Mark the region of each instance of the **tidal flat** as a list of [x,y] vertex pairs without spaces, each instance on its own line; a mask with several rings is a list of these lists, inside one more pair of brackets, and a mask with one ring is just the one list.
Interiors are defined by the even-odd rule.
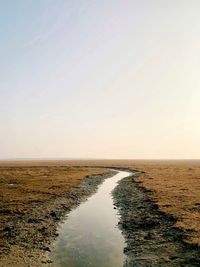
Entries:
[[104,179],[112,175],[110,168],[114,168],[127,171],[138,171],[138,175],[131,176],[121,180],[113,193],[115,206],[120,215],[119,225],[126,242],[124,249],[125,261],[124,266],[200,266],[200,215],[199,204],[200,188],[199,184],[200,174],[200,161],[194,161],[132,160],[74,160],[72,161],[53,161],[13,162],[11,167],[9,162],[1,162],[0,173],[1,218],[0,239],[1,245],[0,266],[13,266],[13,262],[18,266],[38,266],[51,264],[48,256],[58,235],[57,227],[66,214],[95,192]]
[[71,209],[77,206],[89,196],[96,191],[97,187],[105,178],[111,176],[111,171],[93,168],[80,168],[65,166],[18,166],[0,166],[0,195],[1,199],[0,206],[0,266],[41,266],[41,264],[50,262],[47,255],[51,249],[54,241],[58,234],[58,224]]

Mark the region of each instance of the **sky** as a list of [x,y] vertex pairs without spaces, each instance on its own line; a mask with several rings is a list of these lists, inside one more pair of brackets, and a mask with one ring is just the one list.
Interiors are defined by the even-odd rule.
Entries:
[[200,0],[75,0],[1,0],[0,5],[0,159],[27,158],[98,158],[151,159],[200,158],[200,14]]

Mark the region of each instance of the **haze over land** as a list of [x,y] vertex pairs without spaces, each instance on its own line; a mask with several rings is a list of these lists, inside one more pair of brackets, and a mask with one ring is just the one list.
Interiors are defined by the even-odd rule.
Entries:
[[200,112],[199,100],[200,96],[199,60],[200,56],[200,19],[199,15],[200,5],[199,0],[165,1],[148,0],[108,1],[55,1],[51,0],[33,1],[22,0],[18,1],[1,1],[0,6],[0,31],[1,35],[0,52],[0,121],[1,125],[0,140],[1,158],[89,157],[100,158],[200,158],[200,126],[199,122]]

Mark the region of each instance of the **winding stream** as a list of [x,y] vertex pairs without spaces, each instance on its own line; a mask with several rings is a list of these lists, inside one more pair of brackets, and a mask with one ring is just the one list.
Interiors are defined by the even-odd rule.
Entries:
[[51,255],[53,262],[54,263],[50,266],[57,267],[122,267],[125,257],[123,253],[123,250],[125,246],[125,241],[120,231],[117,226],[119,220],[117,211],[114,207],[111,193],[117,184],[119,180],[130,175],[130,172],[120,171],[118,173],[107,179],[101,184],[97,192],[86,201],[71,212],[69,214],[65,222],[62,224],[56,244],[55,248]]

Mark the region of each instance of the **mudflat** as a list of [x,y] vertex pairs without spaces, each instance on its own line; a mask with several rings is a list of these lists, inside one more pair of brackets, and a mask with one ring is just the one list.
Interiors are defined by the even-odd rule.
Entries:
[[[127,242],[124,252],[127,256],[126,266],[200,266],[200,187],[199,183],[200,175],[200,160],[91,160],[55,161],[13,162],[11,167],[9,162],[1,163],[1,224],[1,262],[9,264],[16,255],[24,255],[18,258],[18,262],[28,262],[36,253],[38,262],[48,263],[48,259],[43,256],[51,250],[52,240],[56,239],[56,228],[61,218],[73,207],[77,205],[87,196],[93,193],[102,180],[108,175],[109,170],[102,169],[102,167],[112,167],[127,170],[138,170],[138,175],[122,179],[113,194],[116,206],[119,210],[121,217],[119,226]],[[31,189],[30,184],[34,184],[35,190]],[[20,190],[16,191],[17,185]]]
[[110,166],[132,170],[139,170],[140,174],[137,178],[137,182],[143,187],[147,189],[146,193],[152,201],[156,203],[161,211],[171,216],[173,216],[176,221],[175,226],[183,230],[184,232],[184,242],[194,245],[200,246],[200,168],[200,160],[100,160],[98,161],[83,161],[79,162],[73,161],[68,164],[87,166]]
[[101,169],[91,168],[81,168],[65,166],[51,166],[54,164],[47,166],[25,166],[22,162],[20,167],[14,164],[10,164],[13,166],[0,166],[0,196],[1,200],[0,205],[0,266],[28,266],[41,266],[42,263],[48,263],[48,259],[45,254],[49,252],[56,237],[58,224],[63,217],[74,207],[78,205],[96,190],[98,186],[106,177],[110,175],[110,171]]

